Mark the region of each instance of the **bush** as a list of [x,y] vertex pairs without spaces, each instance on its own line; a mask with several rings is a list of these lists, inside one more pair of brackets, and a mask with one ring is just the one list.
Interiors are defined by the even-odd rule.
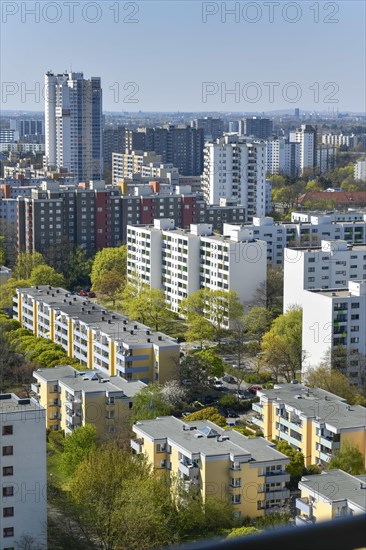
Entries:
[[269,382],[273,382],[272,377],[270,373],[264,373],[266,372],[262,373],[254,374],[249,374],[244,376],[244,380],[246,383],[255,384],[264,384]]

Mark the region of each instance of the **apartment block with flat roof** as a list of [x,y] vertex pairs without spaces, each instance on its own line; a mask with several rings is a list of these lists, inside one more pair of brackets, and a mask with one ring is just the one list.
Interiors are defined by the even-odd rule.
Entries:
[[44,285],[19,289],[14,299],[13,309],[14,317],[21,323],[22,327],[29,329],[37,336],[48,338],[62,346],[69,356],[78,359],[86,368],[99,370],[110,376],[119,376],[127,380],[162,383],[175,377],[177,361],[179,359],[180,347],[173,338],[135,321],[130,321],[127,317],[110,312],[99,305],[61,289]]
[[133,427],[136,438],[131,441],[132,449],[141,454],[145,454],[148,460],[158,474],[166,472],[177,477],[186,489],[194,488],[201,493],[203,499],[210,497],[231,500],[237,517],[261,517],[280,508],[288,502],[289,491],[284,484],[290,480],[285,468],[289,461],[288,457],[276,450],[274,444],[262,438],[248,438],[234,430],[226,430],[207,420],[190,422],[184,422],[174,417],[161,417],[154,420],[138,421]]
[[322,521],[329,521],[334,519],[366,513],[366,475],[360,475],[354,476],[340,469],[334,469],[329,471],[325,471],[318,475],[303,476],[297,485],[301,491],[301,497],[296,499],[296,507],[297,511],[296,524],[300,526],[318,523]]
[[0,484],[2,495],[0,502],[0,549],[5,550],[10,550],[14,548],[23,548],[27,540],[32,540],[32,546],[47,549],[47,480],[46,457],[46,410],[33,398],[22,399],[13,394],[0,394]]
[[[332,364],[337,362],[337,369],[341,370],[348,378],[351,384],[362,388],[366,385],[366,280],[360,281],[348,281],[348,289],[310,290],[304,292],[303,311],[302,346],[305,356],[302,367],[302,373],[304,380],[309,369],[316,367],[327,357],[333,358]],[[338,362],[334,357],[338,357]]]
[[109,434],[128,429],[129,425],[134,395],[147,385],[140,381],[128,381],[118,376],[108,377],[100,371],[92,370],[79,371],[68,365],[63,365],[53,368],[36,370],[33,374],[35,381],[31,387],[39,402],[46,410],[46,428],[53,430],[63,429],[66,435],[72,433],[76,427],[83,426],[88,423],[95,425],[97,432],[97,437],[102,438]]
[[257,413],[252,419],[253,423],[261,428],[266,439],[287,441],[294,448],[304,454],[306,466],[317,464],[324,466],[329,462],[335,451],[339,450],[347,441],[357,447],[362,454],[366,462],[366,409],[358,405],[349,405],[345,399],[318,388],[309,388],[301,384],[276,384],[273,389],[264,389],[257,392],[260,401],[252,405],[253,410]]
[[292,305],[296,304],[303,307],[306,290],[346,289],[349,281],[356,280],[366,280],[366,244],[353,245],[341,240],[322,240],[320,247],[293,247],[285,248],[284,255],[284,301],[283,308],[284,312]]

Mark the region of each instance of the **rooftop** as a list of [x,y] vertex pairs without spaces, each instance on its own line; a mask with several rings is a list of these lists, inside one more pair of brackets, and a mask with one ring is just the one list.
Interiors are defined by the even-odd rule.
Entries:
[[274,445],[263,438],[248,438],[234,430],[226,430],[207,420],[184,422],[174,417],[159,417],[154,420],[139,421],[133,427],[147,437],[155,440],[166,439],[173,444],[181,447],[192,455],[200,454],[206,456],[229,455],[233,457],[242,457],[247,461],[253,461],[262,462],[279,460],[285,464],[289,461],[287,457],[275,449]]
[[85,393],[93,392],[93,393],[101,391],[110,394],[115,392],[122,393],[124,397],[132,397],[147,385],[139,381],[127,381],[118,376],[107,376],[96,370],[91,370],[79,371],[68,365],[61,365],[53,368],[45,369],[39,369],[34,372],[35,378],[44,380],[46,382],[57,382],[61,384],[71,391],[81,391]]
[[155,331],[143,324],[136,321],[129,320],[128,317],[109,311],[98,304],[94,302],[90,302],[87,298],[74,295],[65,290],[60,288],[56,288],[46,285],[40,285],[31,287],[21,288],[17,289],[19,293],[25,294],[33,298],[38,302],[43,302],[55,310],[83,323],[96,331],[98,330],[111,339],[127,343],[131,345],[153,344],[159,347],[169,347],[178,345],[174,339],[163,333]]
[[279,403],[283,403],[294,408],[299,415],[303,415],[308,418],[312,418],[333,428],[339,430],[350,428],[366,428],[366,408],[359,405],[348,405],[345,399],[324,390],[317,388],[309,388],[301,384],[283,384],[279,385],[275,385],[274,389],[258,390],[257,395]]
[[16,395],[11,393],[4,394],[0,394],[0,414],[5,414],[21,412],[28,411],[44,411],[44,408],[33,398],[20,398]]
[[299,483],[299,488],[308,489],[315,493],[316,495],[327,499],[332,502],[347,500],[366,512],[366,475],[353,476],[339,469],[326,471],[321,474],[302,477]]

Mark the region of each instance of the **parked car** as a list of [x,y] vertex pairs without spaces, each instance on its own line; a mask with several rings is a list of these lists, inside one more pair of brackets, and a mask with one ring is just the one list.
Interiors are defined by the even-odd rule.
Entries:
[[233,427],[239,424],[240,422],[239,420],[231,418],[228,418],[226,422],[227,426],[232,427]]
[[234,384],[236,383],[236,379],[232,376],[230,375],[226,375],[223,377],[223,381],[230,384]]
[[95,292],[89,291],[88,293],[87,291],[87,296],[90,298],[95,298],[96,296]]
[[87,291],[83,289],[79,291],[79,295],[82,296],[88,296],[88,291]]
[[205,405],[209,405],[215,403],[217,400],[214,396],[210,395],[205,395],[207,396],[202,396],[201,400]]
[[249,387],[248,390],[250,393],[255,394],[258,392],[256,391],[262,390],[262,387],[258,385],[253,385]]
[[225,416],[228,418],[240,418],[239,414],[237,414],[234,410],[230,409],[227,409],[225,412]]

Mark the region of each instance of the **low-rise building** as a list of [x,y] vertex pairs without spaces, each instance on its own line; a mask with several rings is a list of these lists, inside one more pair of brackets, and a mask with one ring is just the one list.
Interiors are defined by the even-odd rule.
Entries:
[[325,471],[318,475],[303,476],[298,486],[301,491],[301,497],[296,500],[296,506],[298,513],[296,517],[296,525],[300,526],[309,524],[311,525],[323,521],[328,521],[338,518],[366,513],[366,475],[360,475],[354,476],[340,469],[333,469],[335,470]]
[[273,389],[258,390],[257,395],[260,400],[252,405],[253,410],[257,413],[252,419],[253,423],[261,428],[266,439],[287,441],[294,448],[304,454],[306,466],[313,464],[326,465],[337,450],[341,449],[345,442],[355,445],[363,455],[366,465],[366,409],[358,405],[349,405],[345,399],[318,388],[309,388],[301,384],[276,384]]
[[323,290],[309,290],[304,292],[303,309],[302,346],[304,357],[302,368],[302,373],[304,381],[308,370],[319,365],[327,356],[332,357],[334,353],[338,353],[338,359],[341,359],[340,351],[343,351],[343,360],[338,362],[338,369],[342,368],[342,372],[348,377],[350,383],[361,388],[366,386],[366,280],[362,281],[348,281],[348,288]]
[[39,369],[33,372],[35,380],[31,387],[39,402],[46,410],[46,428],[52,430],[64,430],[66,434],[70,434],[77,427],[92,423],[96,428],[98,437],[102,437],[109,433],[113,433],[128,429],[134,395],[147,385],[139,381],[130,382],[118,376],[108,377],[100,371],[93,370],[80,372],[67,364],[53,368]]
[[138,421],[132,428],[137,437],[131,441],[132,448],[138,453],[144,453],[157,473],[169,472],[174,475],[188,488],[193,487],[200,491],[203,499],[208,497],[227,498],[232,502],[237,517],[260,517],[285,505],[289,497],[289,491],[284,484],[290,480],[285,468],[289,461],[288,457],[276,450],[274,444],[262,438],[248,438],[234,430],[226,430],[207,420],[200,421],[184,422],[174,417],[162,417],[154,420]]
[[41,285],[27,288],[19,288],[14,298],[13,311],[14,316],[24,328],[31,330],[36,336],[45,337],[62,346],[70,357],[74,357],[87,368],[99,370],[110,376],[119,376],[127,380],[162,383],[175,377],[180,351],[180,347],[174,339],[135,321],[131,321],[126,317],[109,311],[85,298],[73,295],[63,289]]
[[16,548],[25,548],[27,540],[32,540],[32,548],[38,548],[47,549],[47,481],[46,458],[46,434],[45,409],[33,398],[22,399],[13,394],[0,394],[0,485],[2,493],[0,504],[0,549],[9,550]]

